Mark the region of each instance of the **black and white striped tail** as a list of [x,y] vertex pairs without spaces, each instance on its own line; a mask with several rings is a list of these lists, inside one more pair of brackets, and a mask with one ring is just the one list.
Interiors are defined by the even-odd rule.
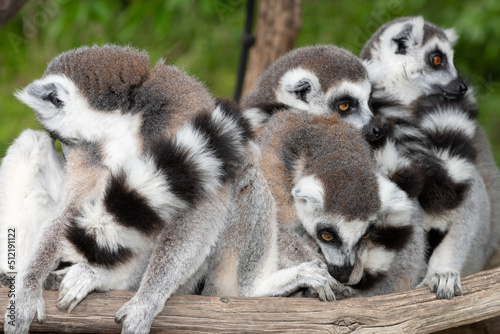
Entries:
[[[139,171],[130,166],[125,166],[111,176],[104,195],[102,206],[106,215],[111,217],[116,230],[111,232],[136,233],[137,240],[146,240],[155,234],[177,214],[196,205],[198,200],[206,196],[216,196],[222,186],[233,181],[245,152],[247,143],[250,137],[250,126],[238,109],[228,102],[221,101],[213,111],[198,114],[172,137],[158,139],[151,144]],[[75,249],[87,259],[89,263],[108,267],[127,262],[132,256],[136,246],[101,234],[83,223],[85,213],[79,211],[67,226],[66,237],[74,245]]]

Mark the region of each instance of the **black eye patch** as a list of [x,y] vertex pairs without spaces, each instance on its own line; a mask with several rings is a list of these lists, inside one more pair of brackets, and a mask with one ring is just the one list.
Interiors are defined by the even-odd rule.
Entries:
[[445,67],[447,63],[447,59],[446,54],[443,53],[437,45],[433,48],[433,50],[427,53],[426,56],[426,60],[429,65],[433,68],[436,69]]
[[343,117],[348,115],[359,106],[359,102],[357,99],[353,98],[349,95],[342,95],[342,96],[335,98],[329,102],[329,109],[333,112],[338,112],[342,118]]
[[342,240],[334,229],[330,228],[326,228],[322,227],[319,224],[317,231],[317,236],[318,240],[324,243],[332,244],[334,245],[341,246],[342,244]]

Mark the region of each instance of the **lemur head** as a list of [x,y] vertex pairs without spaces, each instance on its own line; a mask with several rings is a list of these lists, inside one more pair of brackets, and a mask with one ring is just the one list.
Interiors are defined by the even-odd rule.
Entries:
[[202,107],[214,108],[215,103],[204,87],[182,71],[172,66],[166,66],[161,60],[151,71],[149,56],[145,53],[133,48],[113,45],[82,47],[59,55],[50,62],[42,78],[35,81],[16,94],[17,98],[34,109],[37,118],[41,124],[55,139],[59,139],[64,145],[70,145],[85,141],[95,142],[116,132],[120,126],[132,136],[137,135],[133,128],[139,128],[143,136],[151,135],[165,127],[165,120],[172,117],[173,110],[181,113],[186,109],[198,110]]
[[[308,234],[316,240],[327,263],[330,274],[341,282],[356,286],[367,272],[380,273],[388,270],[395,256],[395,252],[405,245],[411,233],[408,228],[412,205],[406,194],[393,183],[378,173],[367,142],[363,138],[360,132],[352,126],[338,119],[338,115],[313,115],[305,113],[287,113],[283,112],[276,115],[271,119],[261,135],[263,150],[264,171],[278,206],[278,218],[281,223],[293,223],[298,220]],[[384,231],[394,232],[395,240],[388,238]],[[295,216],[290,217],[290,211],[296,212]]]
[[[410,217],[411,204],[405,194],[393,183],[378,174],[374,187],[378,187],[379,197],[381,205],[377,211],[370,212],[368,216],[350,217],[328,207],[329,199],[326,195],[323,182],[314,175],[308,175],[301,178],[294,187],[292,191],[297,212],[304,228],[316,240],[327,263],[330,274],[340,282],[354,286],[359,285],[361,280],[368,274],[377,275],[383,274],[389,269],[397,251],[405,245],[412,231],[411,226],[407,223]],[[345,190],[335,191],[334,196],[343,196]],[[359,205],[362,199],[358,199],[350,205]],[[390,240],[392,236],[396,240]]]
[[342,119],[358,128],[370,133],[376,130],[372,123],[372,113],[369,108],[368,104],[371,88],[366,71],[359,59],[348,51],[334,46],[314,46],[299,48],[292,51],[275,61],[260,77],[253,91],[243,98],[242,105],[255,128],[259,128],[269,118],[269,111],[265,106],[270,103],[279,104],[314,114],[326,114],[337,113]]
[[422,95],[443,94],[450,99],[459,97],[465,94],[467,87],[458,74],[453,62],[454,53],[452,48],[458,37],[453,29],[444,30],[434,25],[424,21],[422,17],[406,17],[397,19],[381,27],[366,44],[361,53],[361,57],[368,71],[375,95],[381,94],[393,97],[406,104],[411,102]]

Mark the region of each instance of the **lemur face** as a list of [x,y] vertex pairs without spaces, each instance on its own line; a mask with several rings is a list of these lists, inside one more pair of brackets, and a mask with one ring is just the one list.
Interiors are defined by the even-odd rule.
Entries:
[[453,62],[454,53],[453,46],[457,39],[455,32],[451,29],[443,30],[431,24],[427,23],[420,17],[398,19],[382,27],[378,31],[367,44],[363,50],[361,56],[367,69],[375,91],[383,89],[395,94],[403,103],[408,103],[420,96],[434,94],[443,94],[449,99],[460,97],[467,91],[467,87],[458,74]]
[[371,87],[368,79],[361,80],[357,81],[343,80],[330,87],[322,87],[318,78],[313,72],[299,67],[288,71],[281,77],[279,85],[276,92],[277,101],[295,108],[300,109],[315,114],[321,114],[338,113],[343,119],[357,128],[362,129],[366,126],[370,126],[373,115],[368,106],[368,100],[370,95]]
[[243,99],[242,104],[250,120],[256,129],[269,118],[269,112],[261,110],[266,103],[276,103],[286,105],[292,109],[308,112],[314,114],[329,114],[336,113],[347,122],[369,135],[375,134],[379,131],[373,123],[373,115],[368,106],[371,87],[366,70],[359,59],[348,51],[330,45],[299,48],[283,56],[273,63],[260,77],[255,89]]
[[322,182],[312,175],[300,179],[292,191],[297,212],[302,224],[307,232],[317,241],[320,250],[326,261],[330,274],[340,282],[356,287],[366,274],[383,274],[389,269],[397,250],[401,249],[407,241],[412,232],[412,228],[408,224],[410,219],[412,206],[405,193],[394,184],[383,177],[378,175],[379,194],[382,205],[379,212],[375,213],[365,220],[355,219],[347,219],[338,213],[326,211],[324,204],[325,200]]

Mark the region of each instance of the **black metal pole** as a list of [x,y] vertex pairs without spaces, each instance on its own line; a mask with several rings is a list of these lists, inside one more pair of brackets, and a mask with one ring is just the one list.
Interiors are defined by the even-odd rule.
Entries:
[[246,71],[246,67],[250,48],[255,44],[255,38],[252,34],[253,19],[254,15],[255,1],[253,0],[247,0],[246,15],[245,27],[244,32],[242,39],[242,46],[240,58],[238,68],[237,80],[236,85],[234,96],[234,100],[238,102],[240,98],[242,93],[243,83]]

